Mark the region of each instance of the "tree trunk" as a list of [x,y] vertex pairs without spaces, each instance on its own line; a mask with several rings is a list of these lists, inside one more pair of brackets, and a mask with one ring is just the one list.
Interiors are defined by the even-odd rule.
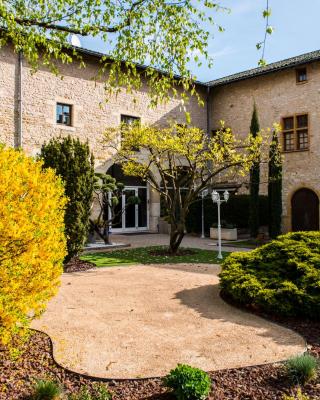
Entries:
[[108,227],[104,227],[103,232],[103,239],[105,243],[105,244],[110,245],[112,244],[109,231]]
[[185,234],[184,231],[185,233],[184,225],[183,227],[173,224],[171,225],[170,240],[169,251],[172,255],[176,255],[183,238]]
[[102,234],[100,228],[91,220],[89,220],[91,225],[94,230],[98,235],[104,242],[106,244],[111,245],[112,243],[110,239],[110,236],[108,228],[104,227]]

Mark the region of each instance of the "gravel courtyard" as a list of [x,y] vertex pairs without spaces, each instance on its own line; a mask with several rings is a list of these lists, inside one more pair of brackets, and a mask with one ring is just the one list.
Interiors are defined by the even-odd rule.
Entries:
[[53,342],[55,359],[62,365],[74,371],[104,378],[131,378],[163,376],[178,363],[186,363],[208,371],[280,361],[288,358],[305,350],[305,342],[299,335],[287,329],[239,310],[225,303],[219,296],[218,276],[219,266],[206,265],[178,264],[101,268],[79,273],[63,274],[61,287],[58,295],[51,301],[47,310],[40,319],[33,322],[33,327],[49,334]]

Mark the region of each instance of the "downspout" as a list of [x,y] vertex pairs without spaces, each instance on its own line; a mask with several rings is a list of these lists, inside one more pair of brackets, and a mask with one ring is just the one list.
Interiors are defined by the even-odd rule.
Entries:
[[211,88],[208,84],[207,88],[207,92],[206,107],[207,125],[207,136],[210,137],[210,90]]
[[16,148],[22,148],[23,144],[23,135],[22,114],[23,100],[22,85],[23,81],[22,78],[23,58],[23,54],[21,50],[20,50],[18,54],[18,82],[17,99],[18,103],[17,112],[17,139],[15,145]]

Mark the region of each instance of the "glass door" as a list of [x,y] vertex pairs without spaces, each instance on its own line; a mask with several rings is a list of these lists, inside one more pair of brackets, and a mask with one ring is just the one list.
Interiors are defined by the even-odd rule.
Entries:
[[135,189],[127,189],[125,190],[124,191],[123,202],[124,202],[123,206],[125,207],[124,217],[124,222],[123,226],[125,229],[132,228],[136,228],[136,213],[137,215],[136,209],[136,205],[134,204],[130,204],[130,197],[134,197],[137,196],[137,190]]
[[[115,232],[126,232],[124,231],[133,232],[136,230],[144,230],[148,229],[148,192],[147,187],[126,187],[123,192],[119,200],[119,203],[116,208],[117,217],[113,224],[112,230]],[[129,197],[139,197],[139,204],[130,204]]]

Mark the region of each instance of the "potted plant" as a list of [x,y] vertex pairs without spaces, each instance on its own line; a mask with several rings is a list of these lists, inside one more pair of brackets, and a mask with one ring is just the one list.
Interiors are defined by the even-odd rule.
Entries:
[[[223,220],[221,222],[221,239],[224,240],[237,240],[237,230],[236,225],[233,224]],[[210,238],[213,239],[218,239],[218,228],[217,223],[214,223],[210,229]]]

